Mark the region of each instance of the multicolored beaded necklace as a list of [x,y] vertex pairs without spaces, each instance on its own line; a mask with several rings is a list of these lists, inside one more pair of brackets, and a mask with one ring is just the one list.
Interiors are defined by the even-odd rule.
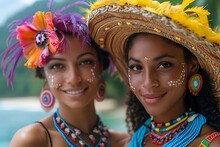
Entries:
[[154,131],[159,132],[166,132],[174,128],[184,122],[188,117],[189,112],[188,111],[186,112],[178,117],[179,118],[169,121],[171,122],[161,123],[156,123],[153,119],[153,117],[151,117],[151,127]]
[[[64,139],[70,147],[108,147],[110,144],[110,139],[108,129],[106,126],[104,126],[99,116],[98,117],[97,124],[94,128],[92,132],[93,133],[88,134],[84,133],[80,130],[77,128],[72,126],[72,127],[61,118],[59,114],[58,109],[57,110],[54,114],[53,117],[54,126],[63,137]],[[83,135],[90,139],[92,143],[92,145],[91,145],[83,139],[82,135]],[[98,136],[99,140],[97,140],[95,136]]]
[[[190,112],[188,111],[186,112],[178,117],[178,118],[166,123],[158,123],[154,122],[153,117],[151,117],[151,131],[148,135],[151,140],[152,143],[158,145],[162,145],[166,143],[172,139],[177,135],[183,130],[184,130],[187,124],[188,124],[188,120],[187,119],[193,114],[189,115]],[[158,135],[154,132],[164,132],[168,132],[164,135],[162,136],[160,136]],[[171,131],[169,131],[170,129]],[[144,145],[144,142],[143,143]]]

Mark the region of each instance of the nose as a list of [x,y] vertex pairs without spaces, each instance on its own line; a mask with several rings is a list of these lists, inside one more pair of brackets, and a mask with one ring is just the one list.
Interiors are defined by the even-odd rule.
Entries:
[[159,86],[159,82],[157,74],[154,70],[150,69],[146,69],[148,70],[144,70],[144,73],[142,79],[143,77],[143,80],[142,87],[146,89],[151,88],[155,88]]
[[66,79],[67,83],[72,85],[75,86],[79,85],[82,80],[81,76],[80,71],[77,67],[73,66],[71,67],[69,67],[67,72],[66,73]]

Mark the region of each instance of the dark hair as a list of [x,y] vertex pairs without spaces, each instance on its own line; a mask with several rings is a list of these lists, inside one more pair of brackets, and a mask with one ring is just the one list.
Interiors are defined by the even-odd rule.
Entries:
[[[103,69],[104,70],[106,70],[109,66],[110,64],[109,53],[103,50],[96,44],[94,40],[90,39],[90,44],[92,47],[93,48],[97,51],[98,61]],[[37,67],[35,71],[35,77],[37,77],[41,79],[45,79],[44,70],[44,68],[41,68]]]
[[[209,74],[204,70],[200,68],[198,72],[197,73],[201,74],[203,78],[203,85],[201,91],[195,96],[190,93],[188,89],[185,98],[185,103],[188,108],[192,108],[192,110],[205,116],[207,120],[207,123],[217,131],[220,131],[220,113],[219,106],[218,106],[220,101],[218,97],[214,96],[213,93],[214,89],[213,82],[209,76]],[[131,92],[130,93],[129,98],[127,104],[128,106],[126,112],[126,121],[129,133],[132,134],[150,117],[149,115],[144,108],[135,95]],[[196,58],[190,51],[181,45],[174,42],[168,39],[165,39],[169,42],[170,42],[176,46],[178,46],[182,48],[184,52],[184,57],[186,61],[187,65],[191,60]],[[128,53],[132,45],[133,41],[137,36],[141,34],[144,35],[148,33],[138,33],[130,36],[125,47],[125,59],[127,62],[128,58]]]

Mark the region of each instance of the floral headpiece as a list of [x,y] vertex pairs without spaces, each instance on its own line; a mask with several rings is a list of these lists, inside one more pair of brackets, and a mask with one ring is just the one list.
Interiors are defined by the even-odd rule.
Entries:
[[209,73],[210,77],[214,82],[215,90],[214,94],[220,97],[220,32],[218,29],[214,30],[211,29],[208,22],[208,18],[209,12],[201,6],[199,7],[187,7],[195,0],[183,0],[181,4],[173,5],[168,1],[161,3],[155,0],[98,0],[93,3],[87,13],[86,17],[91,37],[101,47],[111,53],[114,58],[117,69],[123,79],[128,83],[127,64],[125,61],[125,57],[124,48],[130,35],[137,33],[149,33],[161,36],[171,40],[183,46],[195,55],[202,69]]
[[[76,13],[72,13],[62,14],[62,12],[74,6],[81,5],[89,6],[89,4],[85,2],[81,1],[73,3],[61,9],[56,11],[52,15],[51,9],[53,1],[54,0],[50,0],[48,7],[48,12],[42,12],[38,11],[32,18],[26,18],[23,20],[17,21],[11,24],[11,33],[7,40],[7,45],[8,47],[4,53],[3,52],[4,56],[2,61],[3,71],[4,76],[8,77],[8,83],[12,84],[14,76],[14,72],[18,61],[24,57],[28,60],[25,64],[28,68],[34,69],[38,67],[43,67],[46,62],[48,56],[56,53],[62,51],[64,43],[64,33],[71,33],[78,36],[82,40],[83,44],[89,42],[89,32],[82,15]],[[11,70],[7,73],[8,69],[11,64]],[[58,32],[62,36],[58,39]]]

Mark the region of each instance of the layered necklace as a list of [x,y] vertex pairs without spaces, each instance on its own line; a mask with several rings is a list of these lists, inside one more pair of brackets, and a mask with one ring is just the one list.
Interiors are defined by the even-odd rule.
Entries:
[[[57,111],[54,113],[53,118],[54,125],[57,130],[63,137],[67,144],[71,147],[108,147],[110,144],[110,138],[108,130],[109,129],[105,126],[104,125],[99,116],[98,115],[98,119],[96,125],[93,130],[92,133],[85,133],[83,132],[79,129],[73,126],[68,124],[60,115],[57,108]],[[88,141],[92,143],[87,143],[89,142],[84,140],[90,140]]]
[[[177,135],[184,129],[185,129],[186,125],[188,124],[188,120],[187,119],[193,114],[191,113],[190,115],[188,110],[187,112],[186,112],[178,117],[179,118],[169,121],[171,122],[161,123],[156,123],[153,118],[152,116],[151,119],[151,130],[149,134],[148,135],[151,140],[152,143],[158,145],[162,145],[166,143],[172,139]],[[165,135],[161,136],[155,133],[157,132],[168,132]],[[143,144],[145,144],[144,141]]]

